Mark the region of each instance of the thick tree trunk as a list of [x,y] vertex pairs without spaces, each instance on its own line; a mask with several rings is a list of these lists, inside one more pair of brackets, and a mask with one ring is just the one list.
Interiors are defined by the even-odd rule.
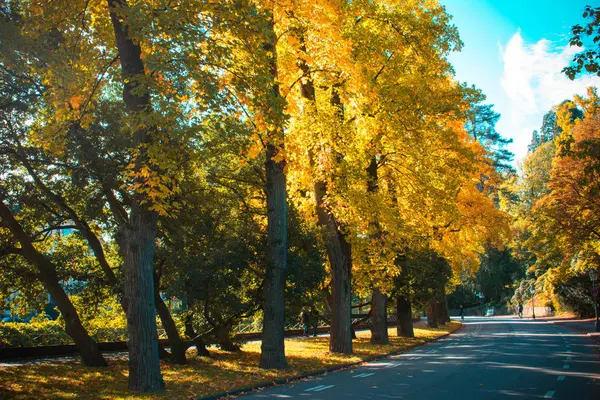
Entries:
[[75,308],[59,282],[55,265],[34,247],[33,243],[18,221],[14,217],[9,209],[0,197],[0,216],[2,220],[21,245],[21,255],[38,270],[38,276],[43,285],[50,295],[60,311],[65,323],[65,329],[67,333],[73,340],[82,358],[83,363],[88,366],[94,366],[101,367],[108,366],[100,351],[98,345],[89,335],[83,326]]
[[437,302],[434,300],[430,300],[427,304],[427,326],[432,328],[436,328],[438,327],[438,323],[437,316],[438,318],[437,307]]
[[[153,271],[155,243],[157,224],[157,214],[149,209],[152,205],[151,199],[140,190],[134,195],[128,223],[123,226],[119,234],[119,244],[124,263],[124,296],[128,311],[127,316],[129,360],[129,388],[134,391],[145,392],[154,392],[164,389],[164,383],[160,370]],[[123,101],[134,122],[144,113],[150,113],[152,109],[150,95],[139,78],[146,77],[139,44],[134,41],[123,18],[128,7],[126,0],[107,0],[108,7],[113,28],[123,76]],[[136,151],[133,158],[136,183],[143,187],[147,184],[139,172],[144,168],[153,168],[147,157],[147,147],[153,143],[152,132],[153,127],[142,126],[138,121],[139,126],[135,126],[133,143]]]
[[[259,366],[263,368],[283,369],[288,365],[285,356],[284,338],[285,322],[285,273],[287,261],[287,210],[285,166],[285,160],[276,161],[277,156],[283,154],[284,146],[283,121],[283,109],[279,108],[274,113],[280,120],[273,123],[275,127],[268,132],[268,142],[266,148],[266,160],[265,164],[266,178],[265,194],[267,205],[267,271],[265,283],[265,291],[263,323],[263,333]],[[273,81],[271,92],[274,100],[273,104],[281,104],[281,97],[277,81],[277,63],[275,46],[276,40],[273,20],[270,24],[270,41],[264,44],[265,51],[271,52],[270,65],[270,70]]]
[[438,302],[438,322],[440,325],[444,325],[448,322],[449,322],[446,299],[445,295],[442,295]]
[[129,363],[129,388],[134,391],[149,392],[161,390],[164,386],[160,369],[154,288],[153,270],[156,228],[156,216],[140,212],[135,204],[132,212],[130,226],[125,226],[120,235],[119,244],[124,263],[125,281],[124,290],[128,311],[127,316]]
[[443,302],[438,300],[436,303],[436,318],[439,325],[443,326],[446,324],[446,320],[444,312],[444,308],[442,303]]
[[330,351],[336,353],[352,354],[351,315],[351,254],[350,245],[346,240],[344,236],[335,226],[335,222],[332,215],[326,227],[328,257],[330,262],[332,278],[331,284],[332,292],[332,310],[330,336]]
[[156,309],[161,320],[162,325],[166,332],[168,337],[170,349],[171,349],[170,360],[175,364],[187,364],[186,354],[187,346],[180,336],[176,325],[171,315],[167,306],[161,297],[157,286],[155,289],[155,295]]
[[387,320],[387,296],[378,289],[377,288],[372,291],[371,317],[370,322],[371,338],[370,342],[373,344],[389,344],[389,340]]
[[[378,288],[374,288],[372,292],[370,327],[371,331],[371,343],[376,344],[389,344],[389,339],[387,325],[387,296],[382,293]],[[373,194],[377,193],[378,189],[378,166],[376,157],[372,156],[369,165],[366,170],[367,174],[367,192]],[[370,225],[373,232],[372,237],[376,239],[381,239],[381,230],[376,215],[374,215]]]
[[[319,224],[325,235],[327,253],[331,271],[331,311],[330,352],[352,354],[351,300],[351,247],[342,231],[339,227],[339,223],[325,202],[325,198],[327,194],[327,183],[317,178],[313,184],[316,208]],[[316,107],[316,100],[314,84],[310,74],[310,68],[304,59],[300,58],[297,63],[306,77],[300,82],[301,96],[307,100],[311,107]],[[341,108],[339,96],[334,90],[332,101],[336,107]],[[313,169],[318,168],[312,153],[309,160]],[[302,36],[299,41],[303,42]],[[304,45],[301,50],[305,50]]]
[[407,337],[411,338],[414,337],[414,331],[413,327],[412,316],[411,303],[409,297],[402,295],[396,297],[397,325],[397,336],[402,337]]
[[268,226],[267,241],[267,274],[265,282],[265,295],[263,327],[263,336],[259,367],[281,369],[287,367],[284,344],[285,316],[284,312],[285,272],[287,253],[287,219],[286,180],[283,170],[284,162],[274,162],[272,158],[276,152],[274,146],[268,144],[266,165],[267,179],[266,189]]
[[443,301],[442,303],[444,319],[447,322],[451,322],[451,319],[449,313],[447,296],[444,293],[443,297]]

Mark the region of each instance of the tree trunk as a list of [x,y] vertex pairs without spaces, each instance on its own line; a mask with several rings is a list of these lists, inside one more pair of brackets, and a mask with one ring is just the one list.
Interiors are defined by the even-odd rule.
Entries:
[[[378,288],[374,288],[372,292],[370,327],[371,331],[371,343],[376,344],[389,344],[389,339],[387,325],[387,297]],[[366,170],[367,174],[367,192],[371,194],[376,194],[378,190],[378,165],[376,157],[373,155]],[[381,230],[376,215],[373,215],[370,223],[370,227],[372,231],[372,239],[382,240]],[[378,283],[374,282],[375,286]]]
[[[285,356],[284,338],[285,322],[285,273],[287,261],[287,211],[285,165],[285,159],[276,161],[277,157],[283,154],[284,146],[283,121],[283,108],[278,108],[274,113],[280,120],[273,123],[274,128],[268,132],[268,142],[266,148],[266,159],[265,163],[266,179],[265,193],[267,205],[267,271],[265,283],[265,296],[261,353],[259,365],[262,368],[282,369],[288,366]],[[271,77],[273,81],[271,92],[273,100],[272,107],[282,103],[277,79],[276,38],[272,19],[269,26],[269,37],[270,41],[264,44],[264,49],[271,53],[270,64]]]
[[[160,368],[153,275],[155,242],[158,215],[150,209],[152,201],[142,190],[138,190],[133,197],[129,221],[119,232],[119,244],[124,263],[124,296],[128,311],[127,317],[129,360],[129,389],[140,392],[153,392],[162,390],[164,386]],[[145,72],[139,44],[134,41],[128,29],[127,21],[122,21],[128,7],[126,0],[107,0],[111,20],[120,61],[123,80],[123,100],[129,113],[133,118],[135,130],[133,143],[135,150],[132,158],[134,167],[135,183],[145,188],[147,184],[139,172],[144,168],[156,168],[148,161],[147,148],[153,143],[152,126],[136,126],[135,121],[144,113],[150,113],[152,109],[150,95],[144,84]]]
[[447,297],[444,293],[443,300],[443,306],[445,321],[447,322],[451,322],[451,319],[449,313],[448,302]]
[[352,354],[351,316],[351,257],[350,244],[346,241],[344,236],[335,226],[335,221],[329,213],[330,220],[326,227],[328,256],[331,267],[332,279],[331,283],[332,293],[332,310],[330,336],[330,351],[335,353]]
[[39,278],[57,306],[65,322],[65,329],[67,333],[73,340],[82,358],[83,363],[88,366],[102,367],[108,366],[100,351],[98,345],[89,335],[83,326],[75,308],[59,282],[55,265],[46,257],[35,248],[31,239],[23,229],[19,222],[15,219],[10,210],[4,203],[3,198],[0,198],[0,216],[3,222],[8,228],[21,245],[21,254],[30,263],[37,268]]
[[400,295],[396,299],[397,323],[397,336],[402,337],[407,337],[411,338],[414,337],[414,332],[412,318],[411,302],[408,296]]
[[442,296],[438,303],[438,321],[440,325],[445,325],[449,320],[447,306],[446,297],[447,296],[443,295]]
[[125,311],[126,304],[122,300],[120,283],[114,273],[109,264],[100,241],[87,222],[81,218],[73,208],[69,206],[66,200],[60,195],[53,192],[41,179],[29,161],[26,155],[21,152],[17,155],[32,178],[39,190],[46,194],[56,205],[66,213],[73,222],[80,233],[86,240],[105,276],[107,282],[110,286],[114,294],[117,295]]
[[427,304],[427,326],[433,328],[437,328],[438,326],[437,313],[437,302],[434,300],[430,300]]
[[199,356],[210,357],[210,354],[203,339],[198,335],[196,333],[193,326],[192,319],[192,315],[190,314],[186,317],[185,324],[185,333],[187,337],[191,340],[196,347],[198,357]]
[[[327,253],[331,271],[331,311],[330,352],[352,354],[351,298],[351,248],[345,237],[344,233],[339,229],[339,223],[325,202],[325,198],[327,194],[327,185],[325,181],[316,178],[313,184],[315,202],[319,224],[325,236]],[[304,58],[299,58],[297,63],[304,75],[304,79],[300,81],[301,96],[307,100],[311,107],[316,108],[316,100],[314,84],[311,77],[310,68]],[[336,91],[332,97],[334,106],[341,108],[339,98]],[[314,154],[310,153],[310,160],[311,168],[317,169]],[[298,37],[301,43],[301,50],[306,51],[303,37]]]
[[140,212],[135,204],[132,211],[130,226],[125,226],[120,235],[119,244],[124,263],[125,280],[124,291],[128,309],[127,318],[129,361],[129,388],[134,391],[147,392],[162,390],[164,386],[160,369],[158,345],[158,335],[156,321],[156,305],[155,301],[153,272],[156,226],[156,217]]
[[439,325],[443,326],[446,324],[446,320],[445,318],[443,305],[441,301],[437,301],[436,304],[436,310],[437,318],[436,316]]
[[239,346],[233,343],[231,339],[230,332],[230,326],[218,326],[215,331],[217,338],[219,346],[222,350],[232,352],[236,352],[240,350]]
[[162,325],[167,334],[171,351],[170,358],[171,362],[182,365],[187,363],[186,354],[187,346],[180,336],[176,325],[171,315],[167,306],[160,295],[158,288],[157,286],[155,289],[155,295],[156,309],[161,320]]
[[103,367],[108,366],[101,353],[97,343],[92,339],[82,325],[76,309],[59,283],[53,265],[48,265],[45,269],[54,269],[49,271],[44,271],[40,273],[41,279],[45,287],[58,307],[65,322],[65,330],[73,340],[79,351],[85,365],[90,366]]
[[170,354],[165,348],[164,345],[159,342],[158,345],[158,349],[159,359],[162,360],[170,360],[171,356],[171,352]]
[[371,315],[370,322],[371,338],[370,342],[373,344],[389,344],[388,328],[387,321],[387,296],[378,289],[377,288],[372,291]]

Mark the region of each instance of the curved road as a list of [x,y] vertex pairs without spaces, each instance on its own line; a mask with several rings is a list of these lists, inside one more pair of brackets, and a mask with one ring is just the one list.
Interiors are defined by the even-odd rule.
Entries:
[[546,321],[496,317],[489,318],[467,317],[461,330],[442,340],[417,348],[410,352],[390,357],[354,368],[267,389],[238,397],[244,399],[397,399],[433,400],[454,399],[550,399],[600,400],[600,346],[589,336],[573,331],[566,327]]

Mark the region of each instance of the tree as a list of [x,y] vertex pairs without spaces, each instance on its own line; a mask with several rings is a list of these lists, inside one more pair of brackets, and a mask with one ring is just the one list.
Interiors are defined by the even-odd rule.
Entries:
[[[296,25],[295,58],[299,71],[289,79],[290,87],[299,84],[297,109],[303,112],[292,120],[289,150],[294,151],[294,167],[299,171],[293,184],[301,193],[310,190],[314,195],[317,218],[325,234],[332,277],[332,331],[330,347],[333,351],[350,351],[351,341],[347,328],[350,312],[349,279],[364,281],[365,286],[388,286],[381,291],[388,291],[398,268],[394,266],[395,250],[404,247],[403,240],[415,240],[414,235],[428,236],[427,229],[434,225],[432,210],[451,208],[456,198],[447,195],[461,185],[448,172],[467,159],[461,158],[467,150],[454,128],[468,102],[470,91],[452,81],[450,66],[443,56],[461,45],[442,7],[416,2],[403,4],[357,3],[321,15],[319,9],[313,10],[309,21],[305,13],[295,12]],[[377,161],[379,191],[365,194],[369,179],[367,170],[374,156]],[[373,240],[377,235],[374,228],[379,223],[386,240]],[[355,275],[358,262],[364,271],[360,278]],[[301,210],[308,206],[306,199],[298,199]],[[396,196],[388,196],[388,188],[392,186]],[[400,204],[390,208],[390,197]],[[428,101],[448,98],[447,102]],[[447,186],[443,178],[451,178]],[[337,27],[342,19],[348,22]],[[316,38],[328,38],[319,42]]]
[[532,132],[532,137],[530,143],[529,145],[528,143],[528,151],[529,153],[533,153],[538,148],[541,143],[541,138],[539,133],[537,129]]
[[501,116],[492,109],[493,105],[474,105],[468,113],[465,127],[468,133],[484,147],[488,154],[492,166],[500,171],[512,171],[513,169],[510,163],[513,158],[513,154],[504,147],[512,142],[512,139],[505,139],[496,131],[495,126]]
[[[587,98],[577,97],[572,101],[564,101],[552,111],[553,123],[545,124],[558,134],[539,145],[524,162],[520,176],[513,184],[514,196],[507,199],[508,209],[515,218],[513,225],[517,234],[513,246],[513,254],[525,268],[526,277],[542,292],[555,309],[562,310],[568,307],[573,308],[573,299],[580,297],[577,280],[582,271],[595,260],[597,241],[594,224],[596,190],[595,186],[596,163],[596,142],[598,103],[596,92],[589,89]],[[519,298],[521,289],[516,289],[515,298]]]
[[[550,180],[548,184],[550,192],[535,205],[550,217],[554,231],[558,238],[566,240],[572,248],[579,249],[584,254],[588,251],[595,253],[594,249],[600,238],[600,220],[597,216],[600,212],[600,204],[598,198],[600,191],[600,165],[598,158],[600,124],[598,118],[599,101],[594,92],[590,92],[590,97],[585,101],[581,101],[584,111],[584,118],[571,122],[563,121],[570,129],[564,131],[561,140],[561,144],[568,143],[568,148],[559,150],[561,155],[555,159],[552,168]],[[563,108],[570,107],[566,103]]]
[[285,291],[285,274],[287,262],[287,206],[286,177],[284,171],[286,165],[284,149],[284,101],[280,93],[276,45],[277,41],[274,25],[273,14],[268,16],[266,27],[266,35],[263,47],[267,55],[267,61],[270,85],[269,95],[266,99],[269,109],[264,109],[265,123],[272,127],[267,130],[266,139],[266,159],[265,163],[266,179],[265,192],[267,207],[268,230],[267,237],[267,272],[265,286],[265,300],[262,344],[261,351],[260,367],[281,369],[287,367],[284,347],[285,303],[284,299]]
[[148,194],[147,177],[150,171],[156,171],[156,165],[152,165],[148,155],[149,147],[157,144],[157,139],[153,136],[155,127],[146,123],[142,124],[141,118],[147,118],[153,113],[150,94],[144,80],[146,73],[141,55],[140,45],[133,40],[129,28],[127,3],[123,0],[107,0],[122,71],[123,87],[123,100],[132,120],[134,154],[131,161],[135,184],[138,188],[132,199],[131,211],[127,225],[123,226],[118,238],[124,263],[124,294],[127,305],[129,365],[129,389],[141,392],[151,392],[161,390],[164,386],[161,373],[158,352],[158,339],[155,315],[154,255],[158,212],[153,208],[154,202]]
[[[80,223],[73,209],[67,208],[57,210],[53,207],[62,200],[53,194],[39,177],[29,158],[34,155],[43,162],[48,161],[43,155],[24,144],[27,130],[25,121],[32,118],[39,109],[38,103],[45,89],[38,80],[28,74],[28,68],[24,63],[33,51],[41,58],[46,57],[52,42],[46,37],[40,37],[36,43],[25,35],[26,28],[21,21],[19,7],[1,8],[4,28],[0,41],[3,47],[0,78],[4,84],[0,93],[0,157],[2,161],[0,172],[3,177],[0,187],[0,213],[2,230],[0,252],[3,264],[17,279],[7,284],[28,293],[27,286],[40,282],[61,311],[67,332],[73,339],[85,364],[92,366],[107,366],[106,362],[100,352],[97,344],[89,335],[83,326],[77,311],[60,282],[64,277],[64,268],[58,265],[54,256],[58,247],[52,240],[62,229]],[[14,257],[25,259],[30,266],[23,263]],[[67,216],[63,214],[64,209],[71,213]],[[46,168],[52,168],[51,161]]]
[[[600,7],[595,8],[587,5],[583,13],[582,17],[591,19],[585,27],[578,24],[573,26],[571,30],[572,35],[569,41],[570,46],[584,47],[584,45],[592,47],[575,54],[573,58],[572,65],[565,67],[562,71],[569,79],[574,80],[577,75],[583,71],[600,76],[600,51],[598,47],[600,40]],[[592,42],[586,42],[586,38]]]
[[6,195],[2,187],[0,194],[0,215],[2,227],[9,229],[15,240],[20,246],[3,247],[2,251],[23,256],[30,263],[37,268],[37,276],[50,294],[60,310],[65,322],[67,332],[73,339],[84,363],[89,366],[103,366],[107,365],[96,342],[91,338],[82,326],[78,313],[59,282],[56,266],[34,246],[32,239],[12,213],[6,202]]

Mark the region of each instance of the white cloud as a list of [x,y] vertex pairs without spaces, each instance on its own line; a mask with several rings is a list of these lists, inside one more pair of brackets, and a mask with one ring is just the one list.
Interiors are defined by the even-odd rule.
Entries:
[[584,94],[587,87],[592,86],[600,86],[600,78],[595,76],[583,76],[571,82],[561,71],[580,49],[568,46],[560,47],[545,39],[532,44],[525,43],[518,30],[501,50],[502,59],[504,68],[501,80],[501,84],[510,102],[508,113],[504,110],[499,126],[499,130],[504,136],[513,138],[514,142],[511,150],[515,153],[517,159],[523,158],[527,151],[527,145],[531,136],[531,130],[525,131],[531,126],[539,127],[544,114],[554,106],[566,99],[572,98],[576,94]]

